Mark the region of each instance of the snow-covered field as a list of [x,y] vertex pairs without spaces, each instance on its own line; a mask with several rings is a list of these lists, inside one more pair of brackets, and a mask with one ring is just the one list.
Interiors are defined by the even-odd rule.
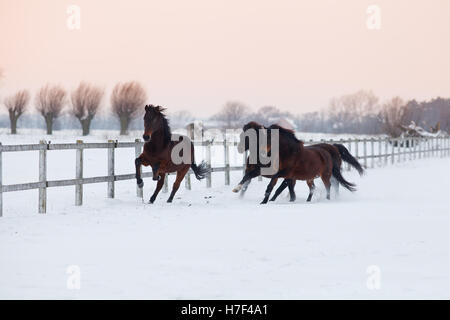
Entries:
[[[74,187],[48,188],[47,215],[37,215],[37,190],[7,193],[3,195],[4,217],[0,218],[0,298],[56,298],[79,299],[84,298],[259,299],[338,298],[450,298],[450,202],[447,197],[450,186],[449,158],[428,158],[370,170],[361,178],[353,171],[344,173],[345,178],[358,184],[358,191],[353,194],[341,189],[340,197],[327,202],[321,182],[311,203],[306,203],[307,187],[302,181],[296,185],[297,201],[291,204],[284,193],[275,203],[259,205],[268,180],[253,181],[243,199],[230,191],[241,177],[241,172],[232,172],[232,186],[224,186],[222,173],[214,173],[212,189],[206,189],[205,181],[193,183],[191,192],[181,187],[172,205],[165,203],[168,193],[161,193],[155,204],[145,204],[135,197],[135,181],[116,182],[116,199],[106,199],[106,184],[84,185],[84,206],[74,207]],[[28,182],[37,176],[37,152],[3,154],[4,184]],[[74,150],[49,153],[49,179],[72,178],[74,173]],[[106,172],[106,150],[86,150],[85,155],[85,177]],[[117,173],[129,173],[135,150],[118,151]],[[145,179],[144,195],[147,201],[155,185],[151,179]],[[2,135],[2,143],[20,143],[24,140],[18,137],[16,142]],[[78,277],[79,270],[80,289],[72,288]]]

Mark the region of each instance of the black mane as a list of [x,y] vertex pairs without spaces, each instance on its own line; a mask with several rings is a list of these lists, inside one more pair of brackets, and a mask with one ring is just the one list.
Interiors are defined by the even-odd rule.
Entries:
[[145,108],[146,111],[153,111],[157,116],[161,117],[162,125],[161,132],[162,130],[163,141],[163,145],[165,146],[169,144],[171,140],[171,129],[169,125],[169,121],[164,113],[166,109],[160,106],[147,105]]
[[[299,151],[299,147],[300,149],[302,145],[303,147],[303,141],[297,139],[293,130],[287,129],[276,124],[274,124],[267,128],[269,129],[278,129],[279,131],[279,135],[280,141],[284,141],[287,145],[288,150],[289,148],[289,152],[294,152]],[[268,131],[270,137],[270,130]],[[282,145],[280,142],[280,147],[280,149]]]
[[287,129],[276,124],[272,124],[268,129],[278,129],[281,137],[281,135],[286,138],[293,141],[294,142],[298,143],[303,142],[297,138],[293,130]]
[[164,145],[166,145],[170,143],[171,139],[171,130],[169,125],[169,121],[163,113],[161,113],[163,126],[164,141]]

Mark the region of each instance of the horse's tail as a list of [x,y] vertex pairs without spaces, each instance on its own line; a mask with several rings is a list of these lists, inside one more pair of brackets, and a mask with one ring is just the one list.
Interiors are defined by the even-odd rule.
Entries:
[[360,175],[363,175],[364,171],[364,170],[361,165],[355,157],[353,157],[345,146],[341,144],[334,144],[334,146],[338,149],[341,156],[342,160],[348,163],[357,170]]
[[194,163],[191,164],[191,167],[197,179],[200,180],[204,179],[209,172],[210,172],[210,170],[206,162],[204,161],[203,161],[198,165],[197,165]]
[[340,167],[339,166],[339,165],[335,159],[333,159],[332,174],[335,179],[343,186],[347,189],[352,192],[356,191],[356,185],[353,183],[349,182],[342,176]]

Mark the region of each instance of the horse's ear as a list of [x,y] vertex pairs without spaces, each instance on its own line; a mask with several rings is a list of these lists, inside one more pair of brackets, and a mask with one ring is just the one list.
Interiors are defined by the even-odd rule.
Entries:
[[158,106],[156,107],[157,111],[162,112],[166,110],[165,108],[161,106]]
[[145,111],[149,111],[149,105],[145,105]]

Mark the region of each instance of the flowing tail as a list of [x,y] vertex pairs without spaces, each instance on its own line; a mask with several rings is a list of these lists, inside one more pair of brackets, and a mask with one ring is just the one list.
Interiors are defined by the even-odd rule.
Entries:
[[206,162],[204,161],[203,161],[198,165],[197,165],[194,163],[191,164],[191,167],[197,179],[200,180],[204,179],[206,176],[210,171]]
[[356,158],[353,157],[345,146],[341,144],[334,144],[334,146],[338,149],[341,156],[342,160],[348,163],[357,170],[360,175],[363,175],[364,171],[364,170],[361,165]]
[[356,185],[353,183],[349,182],[342,176],[340,167],[339,167],[337,162],[336,162],[334,158],[333,161],[332,173],[333,177],[343,186],[347,189],[352,192],[356,191]]

